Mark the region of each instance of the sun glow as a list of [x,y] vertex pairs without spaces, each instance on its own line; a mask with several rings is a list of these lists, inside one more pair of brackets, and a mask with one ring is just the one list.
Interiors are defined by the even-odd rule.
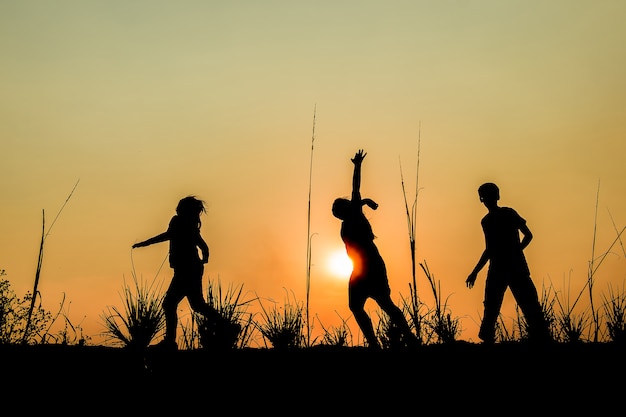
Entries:
[[340,249],[342,250],[337,250],[330,255],[327,266],[330,273],[338,278],[349,278],[353,268],[353,265],[350,259],[347,255],[344,249]]

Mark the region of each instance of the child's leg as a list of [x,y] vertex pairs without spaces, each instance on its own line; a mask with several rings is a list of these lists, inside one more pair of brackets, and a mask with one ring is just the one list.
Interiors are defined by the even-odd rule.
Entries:
[[543,312],[536,288],[529,275],[515,278],[511,281],[510,286],[512,292],[528,324],[529,337],[534,340],[541,341],[547,341],[551,339],[550,331]]
[[366,298],[357,294],[353,291],[349,291],[349,307],[359,327],[363,333],[368,346],[374,348],[380,348],[380,345],[375,334],[372,322],[370,318],[367,314],[364,308]]
[[495,340],[495,328],[507,286],[506,281],[501,277],[488,276],[486,280],[484,298],[484,312],[478,336],[484,343],[493,343]]
[[190,305],[193,311],[200,313],[209,319],[214,319],[218,318],[218,314],[216,310],[208,304],[203,294],[202,287],[203,266],[201,264],[200,267],[190,272],[194,276],[190,276],[186,294]]
[[177,329],[177,309],[178,305],[184,296],[183,288],[179,283],[181,280],[178,273],[175,270],[172,280],[163,300],[162,306],[164,313],[166,324],[166,331],[164,340],[167,342],[175,342]]
[[401,331],[407,344],[411,346],[416,345],[418,341],[416,335],[412,332],[408,323],[402,311],[398,306],[394,304],[389,293],[384,296],[375,298],[381,308],[390,318],[392,323],[394,323]]

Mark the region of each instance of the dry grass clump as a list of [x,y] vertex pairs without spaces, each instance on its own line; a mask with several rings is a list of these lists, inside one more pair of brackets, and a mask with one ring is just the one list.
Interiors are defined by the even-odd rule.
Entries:
[[208,285],[206,298],[209,305],[215,309],[218,314],[213,317],[206,317],[197,313],[193,313],[198,325],[198,334],[200,347],[208,349],[232,349],[248,346],[252,338],[254,327],[251,314],[246,311],[248,305],[252,300],[241,300],[243,285],[236,287],[230,284],[224,291],[218,277],[217,283],[210,280]]
[[[449,297],[442,299],[440,281],[436,280],[425,261],[419,264],[429,284],[434,300],[434,307],[431,308],[418,297],[416,292],[412,290],[410,299],[402,298],[403,310],[408,317],[409,322],[422,345],[434,343],[454,343],[461,334],[460,317],[453,317],[447,302]],[[383,326],[383,330],[387,328],[387,326]]]
[[[416,225],[419,193],[420,189],[419,184],[420,150],[421,140],[421,121],[418,129],[417,152],[415,178],[415,189],[410,209],[408,203],[402,169],[400,165],[400,177],[404,200],[411,258],[411,265],[412,281],[409,285],[410,297],[408,301],[403,298],[403,308],[415,333],[420,344],[428,343],[432,341],[436,343],[454,343],[461,332],[460,319],[451,315],[447,304],[447,298],[443,300],[441,296],[440,282],[435,280],[434,276],[430,271],[425,261],[419,264],[427,279],[434,297],[435,305],[433,309],[428,309],[419,297],[417,290],[416,266],[417,232]],[[387,331],[390,336],[394,334],[394,329],[387,325],[383,325],[383,335]],[[389,337],[386,342],[390,343],[393,339]],[[422,311],[427,308],[426,312]]]
[[320,344],[325,346],[342,347],[347,347],[352,346],[352,334],[349,326],[346,320],[340,316],[341,320],[341,324],[338,326],[331,326],[328,328],[325,327],[319,319],[318,320],[323,331],[323,335]]
[[461,331],[460,324],[460,319],[451,315],[447,302],[448,298],[443,301],[441,297],[441,292],[440,281],[435,281],[435,277],[430,271],[425,261],[419,265],[424,272],[430,285],[435,302],[434,310],[425,318],[426,329],[429,329],[429,336],[434,334],[436,343],[450,343],[455,342]]
[[626,295],[623,284],[621,291],[617,293],[609,284],[608,294],[603,294],[603,306],[605,314],[605,322],[609,340],[622,344],[626,342]]
[[287,293],[287,297],[282,307],[275,304],[271,307],[266,309],[259,298],[259,302],[261,309],[262,321],[255,324],[257,328],[263,337],[264,341],[270,343],[273,348],[281,350],[299,348],[305,346],[306,338],[304,333],[305,329],[305,321],[303,313],[304,308],[301,303],[296,300],[295,295],[292,300]]
[[569,285],[568,290],[563,297],[559,297],[558,291],[554,293],[554,299],[558,310],[555,311],[555,316],[554,329],[553,333],[555,341],[563,343],[579,343],[587,341],[585,334],[590,334],[591,324],[591,317],[589,309],[584,309],[580,311],[573,310],[576,306],[578,299],[571,303],[569,295]]
[[163,295],[160,295],[158,287],[154,286],[154,282],[149,285],[139,279],[133,274],[133,287],[124,283],[123,291],[120,297],[123,302],[123,309],[121,310],[114,306],[108,307],[101,315],[105,328],[104,335],[108,341],[114,344],[133,349],[144,349],[148,347],[154,338],[165,329],[165,319],[162,307]]

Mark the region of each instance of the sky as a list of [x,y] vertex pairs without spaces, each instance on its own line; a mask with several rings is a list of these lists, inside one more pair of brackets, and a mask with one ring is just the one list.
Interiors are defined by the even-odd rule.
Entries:
[[[251,311],[288,302],[307,302],[315,333],[346,321],[352,328],[354,344],[363,343],[347,305],[347,276],[334,275],[328,266],[333,254],[344,250],[339,234],[340,223],[329,211],[335,197],[350,197],[353,153],[365,150],[361,193],[379,203],[378,211],[366,209],[387,266],[392,297],[398,304],[410,295],[412,276],[407,207],[417,200],[415,222],[416,262],[427,265],[452,316],[460,318],[461,339],[475,341],[482,311],[485,270],[471,291],[464,284],[485,245],[479,220],[487,213],[477,196],[478,185],[489,181],[500,185],[501,205],[515,208],[526,220],[535,238],[525,251],[536,287],[555,291],[565,305],[582,292],[584,309],[590,302],[585,289],[591,260],[605,255],[594,276],[595,304],[612,288],[623,288],[626,272],[625,251],[616,237],[626,224],[626,95],[625,2],[617,0],[489,1],[199,1],[0,1],[0,266],[16,294],[32,293],[42,230],[46,236],[39,288],[43,307],[56,313],[59,309],[95,343],[101,342],[103,312],[110,306],[123,307],[121,292],[134,275],[165,290],[170,278],[166,243],[131,250],[132,244],[165,231],[179,199],[193,194],[207,203],[201,231],[211,250],[203,281],[242,289]],[[433,293],[419,266],[416,272],[418,295],[425,304],[434,307]],[[508,292],[501,312],[508,322],[514,318],[514,300]],[[375,320],[377,305],[368,301],[367,309]]]

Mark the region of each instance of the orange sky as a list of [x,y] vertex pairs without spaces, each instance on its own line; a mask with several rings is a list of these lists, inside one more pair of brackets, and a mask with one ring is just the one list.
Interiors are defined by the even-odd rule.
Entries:
[[[484,270],[472,291],[463,284],[484,248],[480,220],[486,212],[475,191],[482,182],[493,181],[501,187],[501,204],[515,207],[536,236],[526,252],[537,287],[550,286],[574,298],[584,285],[596,229],[595,256],[604,253],[626,222],[625,127],[626,96],[625,3],[620,1],[445,1],[235,2],[59,2],[5,2],[0,5],[0,179],[0,265],[18,296],[32,290],[44,210],[49,226],[78,180],[78,186],[47,237],[40,287],[44,307],[56,312],[64,296],[70,319],[96,341],[103,328],[100,315],[109,305],[121,306],[120,293],[134,266],[138,275],[168,283],[171,273],[166,264],[156,276],[167,253],[167,243],[131,251],[131,244],[164,231],[179,199],[193,193],[209,204],[201,230],[212,252],[204,277],[243,287],[246,294],[283,302],[288,291],[305,301],[308,186],[311,179],[311,315],[321,318],[326,328],[348,318],[346,280],[329,275],[326,265],[331,254],[342,247],[338,220],[329,212],[333,199],[350,193],[352,166],[350,159],[360,147],[368,153],[363,166],[362,194],[380,203],[378,211],[367,211],[388,269],[394,301],[409,295],[410,257],[400,164],[409,200],[414,197],[418,139],[421,129],[416,259],[427,262],[455,316],[461,317],[462,339],[475,340],[481,312]],[[609,284],[622,287],[625,277],[624,251],[618,244],[595,276],[598,301]],[[427,305],[433,303],[424,274],[418,273],[418,289]],[[317,108],[312,174],[309,178],[314,107]],[[509,293],[502,313],[512,317],[513,303]],[[362,339],[354,329],[355,344]]]

